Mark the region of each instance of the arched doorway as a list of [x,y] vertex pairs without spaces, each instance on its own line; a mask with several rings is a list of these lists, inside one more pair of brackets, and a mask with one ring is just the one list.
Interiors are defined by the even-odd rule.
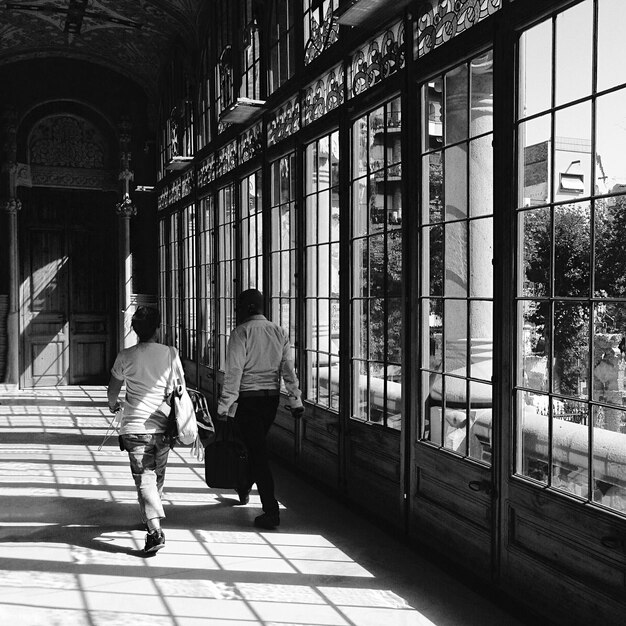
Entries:
[[100,129],[90,121],[75,114],[57,113],[41,118],[32,126],[27,138],[27,152],[32,188],[20,190],[23,208],[20,215],[20,285],[21,337],[20,382],[22,387],[52,386],[74,384],[102,384],[107,381],[116,330],[116,264],[117,234],[114,209],[116,180],[108,168],[110,148]]

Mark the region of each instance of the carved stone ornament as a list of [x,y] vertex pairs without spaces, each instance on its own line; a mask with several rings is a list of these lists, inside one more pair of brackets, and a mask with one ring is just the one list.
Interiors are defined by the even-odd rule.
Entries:
[[121,202],[116,205],[116,212],[120,217],[124,218],[128,218],[136,216],[137,212],[137,208],[133,203],[129,195],[125,195]]
[[10,214],[16,214],[22,209],[22,204],[20,200],[15,198],[11,198],[0,203],[0,207],[6,212]]

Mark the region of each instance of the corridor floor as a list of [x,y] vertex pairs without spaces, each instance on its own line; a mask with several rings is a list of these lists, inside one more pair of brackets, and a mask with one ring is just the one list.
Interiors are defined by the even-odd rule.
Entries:
[[152,558],[142,554],[145,534],[138,525],[138,507],[126,455],[119,450],[115,435],[99,450],[109,420],[104,387],[70,387],[24,392],[0,391],[0,623],[9,626],[115,626],[119,625],[182,626],[289,626],[396,626],[517,625],[523,623],[411,549],[280,466],[275,465],[278,496],[282,506],[280,529],[270,532],[255,530],[251,521],[259,512],[259,501],[253,489],[249,505],[238,507],[235,492],[208,489],[203,480],[203,467],[186,448],[176,448],[171,455],[166,480],[166,547]]

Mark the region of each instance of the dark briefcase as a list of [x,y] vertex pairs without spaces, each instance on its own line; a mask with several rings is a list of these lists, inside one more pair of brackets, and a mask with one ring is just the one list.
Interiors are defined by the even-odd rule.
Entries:
[[226,488],[240,490],[249,489],[249,462],[248,451],[244,443],[238,434],[236,424],[231,417],[224,421],[215,420],[215,440],[205,448],[205,480],[207,485],[212,488]]

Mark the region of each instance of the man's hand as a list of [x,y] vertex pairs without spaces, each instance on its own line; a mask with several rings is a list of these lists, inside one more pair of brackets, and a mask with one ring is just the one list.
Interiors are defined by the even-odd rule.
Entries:
[[304,407],[300,407],[293,408],[289,407],[292,415],[295,419],[299,419],[303,417],[304,413]]
[[110,405],[109,403],[109,411],[114,414],[121,410],[121,403],[118,401],[116,401],[114,405]]

